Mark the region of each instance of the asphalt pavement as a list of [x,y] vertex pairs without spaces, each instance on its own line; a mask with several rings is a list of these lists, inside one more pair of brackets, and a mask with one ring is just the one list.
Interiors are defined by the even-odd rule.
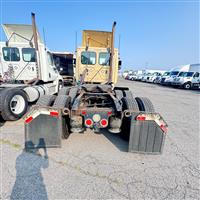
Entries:
[[127,153],[128,143],[122,140],[118,135],[105,132],[101,134],[95,134],[90,130],[82,134],[71,134],[68,139],[62,141],[62,148],[52,149],[47,149],[47,156],[44,151],[28,153],[23,150],[24,146],[24,133],[23,120],[12,122],[0,122],[0,145],[1,149],[0,160],[0,169],[1,199],[42,199],[129,199],[200,199],[200,179],[199,158],[200,120],[199,116],[200,110],[200,92],[193,90],[188,91],[181,89],[177,89],[151,84],[125,80],[121,79],[118,83],[119,86],[128,86],[135,96],[141,96],[148,97],[153,103],[157,112],[161,114],[169,126],[162,155],[148,155],[132,153]]

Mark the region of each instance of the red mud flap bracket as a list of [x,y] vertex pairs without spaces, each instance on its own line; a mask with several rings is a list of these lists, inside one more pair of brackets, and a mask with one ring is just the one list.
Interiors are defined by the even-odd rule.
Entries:
[[25,149],[42,148],[57,147],[61,147],[61,142],[62,124],[61,111],[57,109],[48,107],[42,107],[34,106],[28,114],[26,115],[24,123],[25,123]]
[[130,129],[129,146],[128,151],[131,152],[141,153],[150,154],[160,154],[162,153],[166,135],[167,129],[168,126],[161,116],[157,113],[131,113],[131,125]]

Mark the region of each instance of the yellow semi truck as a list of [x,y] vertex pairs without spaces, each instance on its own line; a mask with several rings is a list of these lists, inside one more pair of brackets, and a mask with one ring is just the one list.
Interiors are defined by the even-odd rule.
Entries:
[[83,32],[82,46],[77,49],[75,73],[77,84],[71,87],[63,87],[59,92],[57,96],[53,95],[44,95],[38,100],[37,105],[32,108],[25,118],[25,149],[38,148],[61,147],[61,138],[67,138],[73,132],[83,132],[88,128],[94,130],[94,132],[100,132],[102,128],[107,130],[112,133],[118,134],[124,139],[129,141],[128,151],[132,152],[155,153],[161,153],[163,148],[164,141],[167,129],[167,125],[160,115],[154,111],[154,107],[149,99],[144,97],[134,97],[129,89],[124,87],[114,87],[118,77],[118,69],[121,62],[118,55],[118,50],[114,46],[114,38],[116,22],[113,22],[112,31],[108,32],[87,30]]

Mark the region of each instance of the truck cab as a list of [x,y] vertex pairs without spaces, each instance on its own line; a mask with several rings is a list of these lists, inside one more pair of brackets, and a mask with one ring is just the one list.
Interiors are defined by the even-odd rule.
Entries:
[[63,80],[55,66],[52,55],[45,45],[42,41],[37,30],[35,22],[35,15],[36,14],[32,13],[32,25],[10,24],[4,24],[3,28],[8,41],[0,42],[0,111],[0,116],[6,121],[14,121],[19,119],[26,113],[28,108],[28,104],[32,104],[36,103],[39,98],[44,94],[53,95],[57,93],[62,86]]
[[0,58],[2,78],[5,81],[13,81],[23,83],[37,78],[37,73],[40,73],[40,80],[44,82],[52,82],[57,79],[62,80],[58,72],[54,63],[52,55],[43,43],[40,37],[39,38],[38,46],[39,50],[38,58],[39,62],[40,60],[38,68],[36,63],[37,59],[36,51],[32,44],[32,25],[3,24],[3,28],[8,40],[5,42],[0,42]]
[[185,88],[186,89],[190,89],[194,87],[199,87],[200,85],[200,73],[198,72],[193,72],[189,71],[191,72],[184,72],[180,73],[176,78],[175,77],[172,83],[172,85],[177,86],[181,86]]
[[200,64],[188,64],[190,65],[185,65],[186,68],[187,66],[187,70],[181,70],[179,74],[178,74],[176,78],[175,76],[171,84],[174,86],[177,86],[182,87],[186,89],[189,89],[197,87],[198,89],[200,86]]
[[82,46],[77,48],[76,63],[76,68],[75,72],[76,80],[80,80],[81,82],[88,83],[103,84],[108,83],[110,78],[111,78],[110,82],[113,84],[117,83],[119,65],[121,64],[118,54],[118,49],[114,48],[114,46],[112,50],[112,32],[99,31],[89,30],[84,30],[82,40]]
[[[36,53],[35,49],[27,45],[17,44],[11,44],[8,46],[5,45],[5,43],[0,43],[0,54],[1,72],[3,80],[7,81],[12,80],[18,81],[22,81],[22,82],[31,80],[36,78],[37,76],[36,59]],[[44,51],[42,56],[42,63],[43,67],[45,65],[49,72],[44,74],[46,75],[42,75],[42,79],[44,82],[49,81],[54,81],[58,76],[59,75],[57,70],[54,64],[52,56],[50,52],[46,51]]]
[[177,77],[180,72],[181,71],[176,70],[174,71],[172,71],[168,74],[170,75],[168,75],[164,78],[162,78],[161,83],[161,84],[166,85],[171,85],[172,82],[175,77]]
[[[77,49],[76,65],[76,80],[81,80],[79,79],[84,78],[84,82],[87,83],[93,83],[102,84],[108,82],[110,70],[110,52],[105,48],[100,48],[96,47],[88,48],[87,50],[83,47],[81,47]],[[118,51],[119,50],[115,49],[114,60],[114,64],[115,68],[112,72],[112,82],[115,84],[117,82],[118,70]]]
[[64,86],[74,85],[75,83],[75,79],[74,75],[75,67],[74,68],[75,59],[74,54],[69,52],[50,52],[52,53],[55,65],[58,71],[62,77],[63,79]]

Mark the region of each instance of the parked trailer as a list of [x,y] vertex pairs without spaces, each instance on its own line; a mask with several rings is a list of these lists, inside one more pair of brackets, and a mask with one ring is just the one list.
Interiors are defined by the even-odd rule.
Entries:
[[119,134],[124,139],[129,141],[129,146],[128,151],[133,152],[150,153],[157,154],[162,152],[167,129],[167,125],[160,115],[154,111],[154,107],[149,99],[144,97],[133,97],[133,94],[127,88],[121,87],[113,87],[117,80],[117,75],[119,62],[118,57],[118,49],[114,49],[114,35],[116,22],[113,25],[112,32],[90,31],[84,31],[82,47],[77,49],[76,64],[76,79],[79,80],[79,84],[72,87],[63,87],[60,91],[57,96],[49,95],[42,96],[34,107],[29,112],[25,118],[25,147],[27,150],[35,148],[61,147],[61,138],[68,138],[71,132],[77,132],[81,133],[88,129],[92,129],[95,132],[99,132],[103,129],[107,129],[110,133]]
[[52,55],[45,46],[40,37],[35,24],[35,14],[32,13],[32,26],[30,25],[4,24],[3,27],[8,40],[0,43],[1,76],[0,87],[0,113],[1,117],[5,120],[16,120],[22,117],[26,113],[28,108],[28,104],[34,104],[41,96],[46,94],[49,95],[56,94],[62,86],[63,82],[62,78],[59,74],[54,64]]
[[56,67],[63,79],[64,86],[75,85],[74,68],[75,59],[73,53],[67,52],[52,52],[53,57]]

